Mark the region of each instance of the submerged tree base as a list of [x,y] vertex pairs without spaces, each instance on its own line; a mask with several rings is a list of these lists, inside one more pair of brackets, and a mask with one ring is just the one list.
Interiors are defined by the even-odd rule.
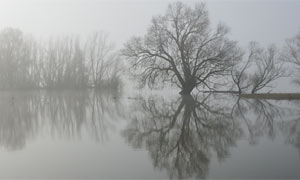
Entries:
[[187,96],[191,94],[190,92],[180,91],[179,94],[183,96]]
[[190,87],[182,89],[179,93],[181,95],[190,95],[193,90],[195,87],[194,85],[194,87]]

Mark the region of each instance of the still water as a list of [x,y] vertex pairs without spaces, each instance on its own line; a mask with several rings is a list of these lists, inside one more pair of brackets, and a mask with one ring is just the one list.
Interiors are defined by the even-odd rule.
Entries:
[[155,179],[184,178],[300,178],[300,101],[283,101],[240,99],[234,95],[218,94],[201,94],[189,97],[171,96],[165,96],[156,94],[148,95],[128,95],[115,91],[104,91],[100,92],[90,91],[32,91],[28,92],[0,92],[0,178],[74,178],[78,179],[101,178],[150,178]]

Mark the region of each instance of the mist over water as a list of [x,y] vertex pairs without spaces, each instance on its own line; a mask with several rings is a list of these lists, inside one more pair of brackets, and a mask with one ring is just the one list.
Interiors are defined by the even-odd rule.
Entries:
[[[256,178],[296,178],[300,175],[297,169],[300,163],[299,151],[299,101],[284,101],[241,99],[233,95],[211,94],[206,94],[190,97],[151,95],[130,95],[112,91],[60,91],[1,92],[0,115],[1,130],[0,137],[1,174],[1,178],[151,178]],[[132,164],[124,167],[124,162]]]
[[[244,98],[240,95],[256,95],[257,90],[267,97],[279,93],[299,93],[299,69],[300,45],[299,23],[296,17],[300,17],[300,1],[235,1],[207,0],[204,5],[199,1],[167,1],[147,0],[143,1],[131,0],[43,0],[2,0],[0,4],[0,178],[35,179],[255,179],[300,178],[300,99],[285,97],[279,100],[252,98]],[[177,48],[181,36],[167,36],[179,32],[173,31],[176,26],[168,19],[183,9],[183,18],[178,20],[180,28],[185,28],[185,18],[191,21],[195,20],[196,33],[187,38],[189,50]],[[217,59],[225,60],[220,63],[213,63]],[[276,61],[285,59],[281,65]],[[197,14],[202,23],[197,23]],[[270,79],[263,79],[270,74]],[[191,79],[189,73],[195,75]]]

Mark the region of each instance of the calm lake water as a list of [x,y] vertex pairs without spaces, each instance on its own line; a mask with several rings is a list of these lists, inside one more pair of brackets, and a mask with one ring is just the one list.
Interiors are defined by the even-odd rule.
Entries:
[[185,178],[300,178],[300,101],[283,101],[240,99],[233,95],[215,94],[201,94],[197,96],[189,97],[154,95],[128,95],[112,91],[97,92],[91,91],[39,91],[41,92],[0,92],[0,178],[74,178],[78,179],[99,178],[150,178],[154,179]]

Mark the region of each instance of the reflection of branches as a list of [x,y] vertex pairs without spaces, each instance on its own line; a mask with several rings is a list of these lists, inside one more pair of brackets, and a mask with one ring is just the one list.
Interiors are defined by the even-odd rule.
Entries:
[[88,95],[86,92],[79,92],[57,93],[53,92],[46,95],[44,99],[44,104],[43,109],[41,109],[43,119],[50,118],[51,122],[50,130],[53,135],[57,133],[59,135],[66,137],[73,137],[76,135],[80,135],[81,129],[84,124],[86,120],[86,115],[87,113],[85,109],[89,102]]
[[289,113],[289,115],[290,119],[288,121],[284,121],[280,123],[278,123],[279,128],[282,133],[286,143],[290,144],[296,148],[299,152],[300,154],[300,114],[299,107],[300,101],[296,101],[298,100],[294,101],[289,101],[291,102],[291,106],[293,107]]
[[298,150],[300,154],[300,118],[297,118],[297,119],[286,122],[281,123],[280,125],[280,129],[284,135],[285,137],[285,141],[289,144],[293,145],[294,147],[298,149]]
[[249,132],[249,139],[250,143],[255,144],[257,143],[258,139],[266,134],[271,138],[275,138],[276,132],[281,132],[284,138],[287,143],[292,145],[297,148],[300,153],[300,116],[298,106],[295,108],[287,108],[287,102],[293,104],[291,106],[298,105],[299,101],[282,101],[283,105],[280,105],[279,101],[273,101],[253,99],[238,99],[236,103],[232,109],[232,117],[237,120],[238,119],[242,120],[247,128],[243,130]]
[[232,111],[234,118],[239,119],[243,121],[249,134],[249,138],[250,142],[254,144],[257,143],[257,139],[265,134],[272,138],[274,138],[276,131],[276,126],[278,122],[283,121],[283,117],[288,113],[294,112],[285,107],[282,107],[271,101],[266,100],[252,99],[241,99],[239,98],[234,106]]
[[116,97],[119,92],[113,94],[110,92],[105,92],[71,91],[65,92],[45,92],[23,93],[13,93],[1,94],[0,99],[0,145],[12,150],[24,147],[29,137],[34,137],[40,132],[50,132],[52,136],[57,136],[61,137],[74,138],[80,137],[84,133],[88,133],[91,137],[97,141],[103,140],[107,136],[109,132],[108,130],[114,127],[112,120],[119,118],[123,114],[121,106],[122,105],[117,98],[114,100],[112,96]]
[[91,114],[91,118],[90,118],[85,121],[91,125],[87,126],[89,130],[97,140],[98,141],[108,135],[108,130],[113,128],[115,126],[114,125],[112,120],[116,119],[124,114],[122,110],[121,103],[120,103],[118,98],[115,97],[119,96],[119,92],[106,92],[105,94],[99,93],[98,93],[94,91],[94,93],[92,93],[92,99],[90,103],[91,110],[90,110],[89,114]]
[[244,123],[248,132],[249,132],[250,143],[254,143],[253,144],[257,143],[257,138],[261,136],[266,132],[270,137],[274,137],[275,130],[274,128],[276,120],[280,120],[281,118],[285,113],[285,109],[280,108],[280,107],[273,104],[267,100],[249,99],[241,99],[239,98],[234,106],[232,111],[234,116],[234,118],[238,118],[242,120]]
[[1,95],[0,104],[0,145],[5,147],[10,150],[21,149],[25,144],[27,139],[33,137],[36,133],[37,129],[39,125],[36,118],[38,117],[38,112],[36,109],[36,107],[39,103],[38,99],[31,96],[27,94],[25,95],[20,95],[16,97],[10,98],[12,97],[6,95]]
[[205,178],[208,173],[211,156],[213,151],[217,156],[218,160],[222,160],[229,156],[229,148],[235,145],[238,139],[246,135],[251,145],[257,143],[258,139],[266,134],[270,137],[274,138],[281,121],[286,126],[280,125],[281,129],[285,128],[288,133],[288,142],[299,148],[299,121],[293,121],[286,123],[283,119],[287,114],[291,115],[294,111],[290,109],[282,107],[279,103],[272,101],[264,100],[242,99],[235,96],[229,96],[215,95],[211,94],[206,96],[202,94],[202,96],[194,97],[189,96],[176,99],[169,101],[163,98],[153,96],[147,99],[140,98],[135,104],[132,115],[132,121],[123,132],[123,134],[129,144],[137,148],[146,148],[149,152],[155,168],[166,169],[171,178]]
[[147,100],[141,99],[137,105],[136,114],[133,120],[124,133],[129,143],[136,147],[146,146],[149,151],[155,167],[162,169],[167,169],[171,178],[184,178],[193,177],[202,178],[207,176],[210,159],[210,155],[212,151],[216,152],[220,160],[228,156],[228,149],[235,144],[237,138],[242,134],[239,128],[233,128],[233,122],[230,118],[229,114],[226,113],[224,108],[217,105],[210,104],[208,95],[200,101],[189,96],[171,102],[167,102],[163,99],[152,97]]

